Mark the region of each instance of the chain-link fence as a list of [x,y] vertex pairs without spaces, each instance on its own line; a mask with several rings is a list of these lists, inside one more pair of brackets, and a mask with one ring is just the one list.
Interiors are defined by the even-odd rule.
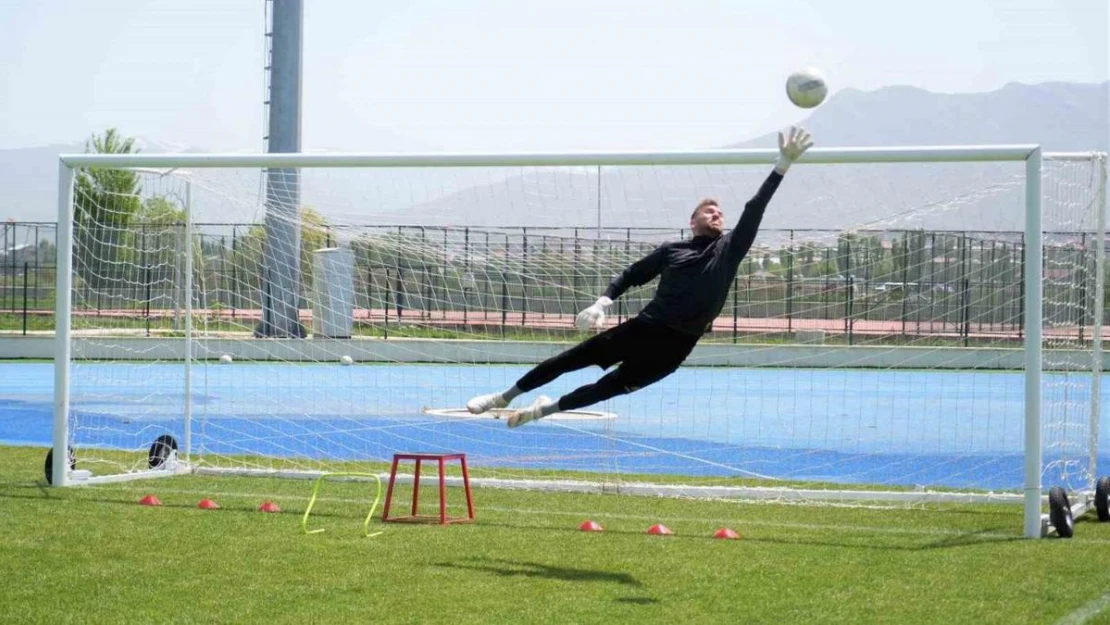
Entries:
[[[979,334],[1022,336],[1025,255],[1022,234],[1017,232],[764,230],[739,268],[728,300],[713,328],[713,339],[735,340],[752,329],[790,333],[812,326],[850,336],[869,327],[886,334],[943,334],[968,339]],[[312,292],[312,248],[348,245],[355,251],[355,320],[363,325],[418,323],[496,332],[537,326],[570,328],[575,312],[592,302],[614,275],[664,241],[689,237],[686,230],[567,228],[464,228],[404,226],[331,226],[302,238],[302,300]],[[75,252],[74,315],[128,318],[139,328],[177,327],[185,305],[184,224],[139,224],[93,238],[104,242],[96,255]],[[262,248],[266,238],[259,224],[196,224],[193,228],[193,309],[206,319],[251,320],[259,314],[265,286]],[[53,329],[55,281],[55,224],[10,222],[0,227],[0,332],[48,331]],[[1089,340],[1096,268],[1095,241],[1086,233],[1047,233],[1045,239],[1045,326],[1062,325],[1074,340]],[[652,296],[653,284],[626,293],[610,311],[619,320],[637,314]]]

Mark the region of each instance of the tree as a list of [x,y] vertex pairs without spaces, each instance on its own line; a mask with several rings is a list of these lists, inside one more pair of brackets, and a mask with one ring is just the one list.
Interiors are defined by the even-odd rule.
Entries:
[[[186,213],[184,209],[167,196],[153,196],[142,201],[123,237],[124,246],[118,259],[134,266],[143,266],[145,277],[155,283],[171,280],[175,285],[181,280],[180,273],[184,270],[185,228]],[[202,259],[199,248],[194,243],[193,250],[195,268]]]
[[798,251],[792,246],[784,246],[779,249],[780,267],[780,274],[788,276],[792,275],[794,271],[795,259]]
[[822,271],[823,263],[823,254],[817,243],[803,243],[795,254],[794,259],[794,271],[804,277],[815,277],[824,275]]
[[885,254],[881,237],[876,235],[869,236],[861,235],[856,237],[853,246],[856,257],[854,264],[857,268],[854,273],[858,274],[862,273],[864,278],[868,280],[879,279],[888,275],[891,270],[891,265],[885,262]]
[[908,233],[906,240],[907,248],[906,248],[908,268],[908,280],[911,282],[916,282],[920,283],[926,276],[925,270],[930,258],[929,254],[931,250],[927,250],[926,233],[922,230],[916,230]]
[[300,210],[301,232],[301,242],[300,261],[302,288],[307,291],[312,288],[314,277],[313,257],[315,251],[328,246],[330,238],[329,227],[324,217],[312,207],[305,206]]
[[925,248],[925,233],[919,230],[905,232],[900,240],[895,239],[892,246],[892,266],[893,272],[892,279],[898,281],[917,282],[921,280],[923,273],[923,267],[927,259]]
[[[95,288],[101,288],[114,280],[113,269],[119,267],[121,252],[125,247],[126,231],[141,206],[139,177],[134,171],[100,168],[78,170],[75,177],[74,198],[75,237],[78,253],[75,259],[80,277]],[[114,154],[135,153],[134,138],[123,138],[115,128],[110,128],[101,136],[94,135],[86,142],[85,153]]]
[[56,257],[56,247],[53,241],[47,238],[42,238],[39,242],[36,249],[36,262],[40,264],[46,264],[53,263]]
[[751,256],[747,256],[742,262],[738,270],[739,275],[750,276],[756,272],[756,264]]
[[153,196],[142,202],[141,206],[133,218],[133,223],[151,226],[167,226],[184,225],[186,217],[184,209],[165,196]]
[[[85,225],[91,224],[125,226],[129,224],[141,205],[139,194],[141,190],[137,173],[128,170],[97,168],[78,170],[75,181],[75,218],[78,224]],[[109,128],[103,136],[94,135],[86,141],[85,152],[101,154],[129,154],[139,152],[134,146],[134,138],[122,138],[115,128]]]
[[[306,291],[312,288],[313,270],[312,265],[313,253],[318,249],[326,247],[329,237],[329,227],[324,217],[312,207],[303,206],[300,211],[301,237],[300,264],[302,289]],[[256,286],[262,284],[258,279],[261,273],[263,250],[266,240],[266,231],[263,225],[257,224],[250,227],[246,236],[238,240],[232,259],[239,267],[244,269],[247,276],[252,276],[250,283]]]
[[838,234],[836,260],[837,271],[846,278],[854,269],[852,259],[855,238],[853,234],[845,232]]

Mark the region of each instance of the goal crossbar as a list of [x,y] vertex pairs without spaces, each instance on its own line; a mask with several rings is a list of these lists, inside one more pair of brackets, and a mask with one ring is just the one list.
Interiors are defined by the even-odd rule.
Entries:
[[[600,151],[497,154],[491,153],[311,153],[243,154],[61,154],[60,161],[68,167],[154,168],[261,167],[287,168],[302,167],[444,167],[677,165],[748,165],[773,163],[779,154],[777,149],[714,149],[710,150],[632,151]],[[1041,148],[1036,145],[999,145],[812,148],[799,158],[798,163],[813,164],[964,162],[991,162],[1024,161]]]

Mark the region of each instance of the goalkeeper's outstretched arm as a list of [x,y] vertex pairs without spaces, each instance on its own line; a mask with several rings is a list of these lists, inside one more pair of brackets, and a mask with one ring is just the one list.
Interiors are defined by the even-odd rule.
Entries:
[[802,128],[791,127],[786,134],[779,132],[779,157],[772,172],[763,183],[755,195],[748,201],[736,227],[730,234],[729,255],[733,262],[739,263],[748,252],[754,241],[766,208],[788,169],[813,143],[810,134]]
[[664,268],[666,254],[665,245],[659,247],[648,255],[636,262],[614,277],[604,293],[596,302],[578,314],[576,318],[576,326],[580,329],[600,328],[604,322],[607,308],[628,289],[645,284],[655,278]]

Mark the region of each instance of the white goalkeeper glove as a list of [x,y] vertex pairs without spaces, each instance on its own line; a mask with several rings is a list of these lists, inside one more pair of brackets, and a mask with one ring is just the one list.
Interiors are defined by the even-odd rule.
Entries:
[[803,128],[791,126],[786,135],[779,133],[779,149],[780,155],[775,165],[775,171],[784,175],[789,168],[813,143],[810,134]]
[[602,296],[593,304],[579,313],[576,318],[575,324],[577,328],[583,331],[591,329],[600,329],[604,322],[606,315],[606,308],[612,304],[612,300],[608,297]]

